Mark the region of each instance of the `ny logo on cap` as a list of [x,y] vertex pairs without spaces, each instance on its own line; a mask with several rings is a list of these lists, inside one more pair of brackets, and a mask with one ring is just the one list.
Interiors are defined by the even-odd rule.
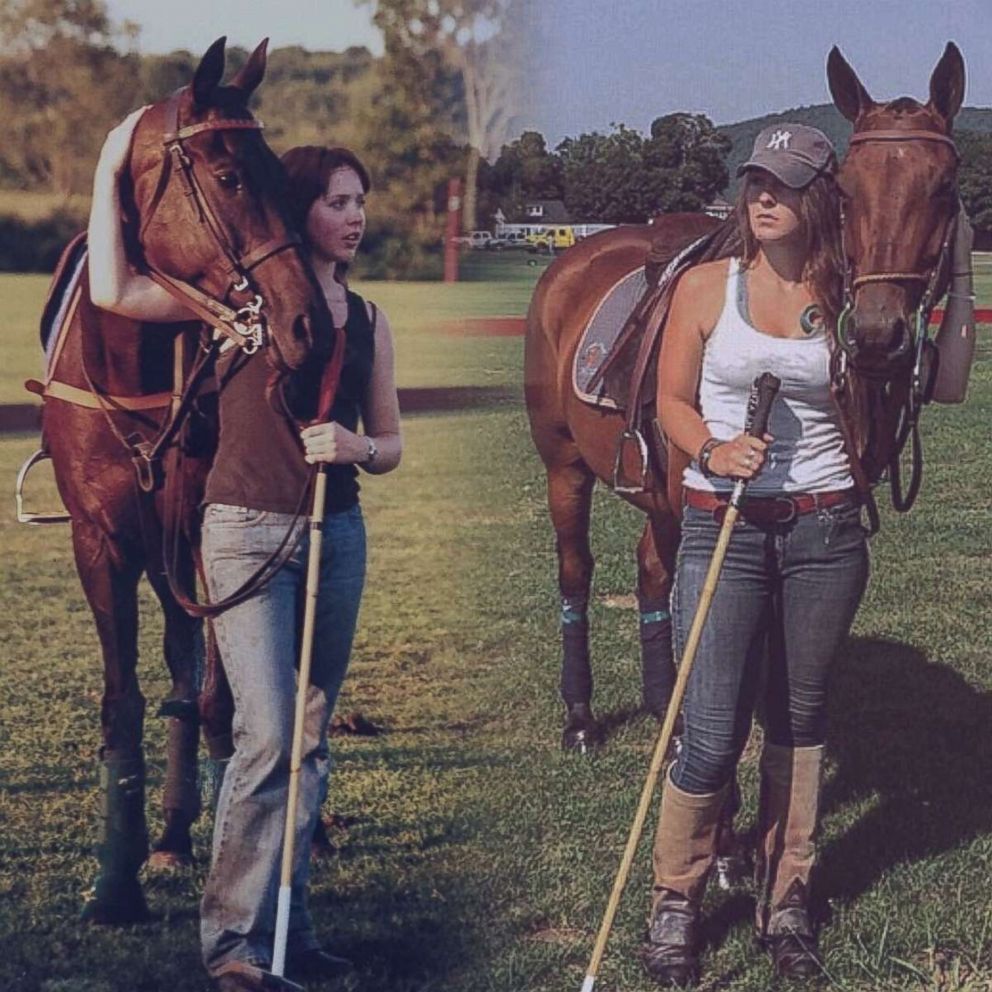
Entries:
[[777,130],[773,133],[766,147],[767,149],[780,150],[788,150],[790,141],[792,136],[790,131]]

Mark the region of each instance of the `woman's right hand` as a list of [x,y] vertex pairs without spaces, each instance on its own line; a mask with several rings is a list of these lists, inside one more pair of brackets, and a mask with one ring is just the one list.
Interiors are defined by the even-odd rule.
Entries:
[[768,445],[774,439],[766,433],[763,440],[743,433],[730,440],[715,446],[710,454],[708,466],[711,473],[718,476],[745,479],[751,479],[759,473],[764,464]]
[[132,112],[117,125],[109,131],[101,150],[97,168],[98,172],[109,173],[116,179],[121,175],[127,160],[134,132],[138,122],[149,106],[145,105]]

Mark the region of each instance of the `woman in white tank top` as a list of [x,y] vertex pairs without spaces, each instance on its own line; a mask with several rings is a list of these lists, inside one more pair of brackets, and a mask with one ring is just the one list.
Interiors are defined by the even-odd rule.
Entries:
[[[849,630],[867,579],[867,549],[841,427],[829,390],[831,335],[840,306],[839,217],[833,148],[821,131],[798,124],[778,124],[758,134],[752,156],[738,171],[745,176],[736,209],[744,246],[741,258],[704,263],[686,273],[675,290],[659,362],[658,411],[668,438],[694,458],[683,479],[686,504],[671,607],[677,655],[681,655],[735,478],[750,480],[741,521],[735,530],[687,687],[683,747],[664,789],[654,856],[655,888],[645,967],[660,984],[684,986],[697,979],[697,914],[712,863],[718,820],[750,728],[760,683],[764,720],[758,848],[759,894],[756,917],[758,936],[770,951],[777,974],[789,978],[816,977],[822,969],[808,907],[825,733],[825,691],[830,661]],[[768,370],[783,381],[763,440],[743,434],[747,396],[753,379]],[[758,671],[767,644],[767,670]]]

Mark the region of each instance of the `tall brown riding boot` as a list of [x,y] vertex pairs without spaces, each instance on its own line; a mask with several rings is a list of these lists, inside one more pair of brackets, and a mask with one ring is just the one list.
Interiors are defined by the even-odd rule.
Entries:
[[784,978],[814,978],[824,973],[808,911],[810,877],[816,857],[815,843],[824,747],[789,748],[765,742],[762,754],[757,877],[759,885],[756,924],[759,938],[770,951],[776,973]]
[[668,779],[665,784],[653,854],[655,884],[653,904],[648,940],[643,957],[646,972],[659,984],[669,987],[687,987],[698,979],[698,914],[707,878],[715,859],[717,833],[728,793],[729,785],[715,793],[697,796],[683,792]]

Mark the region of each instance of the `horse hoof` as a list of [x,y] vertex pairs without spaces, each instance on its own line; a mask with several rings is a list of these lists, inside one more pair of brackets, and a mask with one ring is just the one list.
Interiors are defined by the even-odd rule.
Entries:
[[94,925],[109,926],[118,926],[148,922],[151,918],[140,884],[135,880],[128,880],[112,885],[101,881],[86,896],[80,915],[80,920]]
[[326,826],[322,818],[318,817],[313,836],[311,837],[310,852],[311,860],[318,861],[331,858],[336,854],[337,848],[329,838]]
[[601,742],[601,731],[592,714],[590,707],[584,704],[578,704],[569,708],[565,725],[562,736],[562,746],[564,750],[573,751],[584,755]]
[[191,853],[163,849],[152,851],[146,863],[146,868],[150,873],[167,872],[182,870],[189,868],[195,863]]

